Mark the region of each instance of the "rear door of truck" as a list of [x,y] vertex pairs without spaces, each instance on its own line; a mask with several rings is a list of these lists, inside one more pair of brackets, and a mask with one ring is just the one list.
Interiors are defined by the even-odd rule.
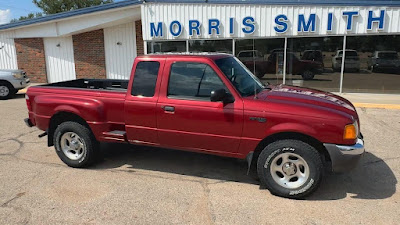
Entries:
[[162,78],[162,71],[164,66],[165,58],[162,57],[158,58],[156,56],[149,58],[141,58],[136,60],[133,67],[125,102],[125,121],[127,138],[130,143],[154,145],[158,145],[159,143],[157,132],[156,113],[157,101]]

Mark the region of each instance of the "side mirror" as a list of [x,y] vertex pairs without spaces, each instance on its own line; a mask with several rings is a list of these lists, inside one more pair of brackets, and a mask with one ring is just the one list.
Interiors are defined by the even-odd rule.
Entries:
[[224,89],[219,89],[211,92],[210,100],[213,102],[220,102],[220,101],[224,103],[224,104],[233,103],[234,101],[234,100],[233,96]]

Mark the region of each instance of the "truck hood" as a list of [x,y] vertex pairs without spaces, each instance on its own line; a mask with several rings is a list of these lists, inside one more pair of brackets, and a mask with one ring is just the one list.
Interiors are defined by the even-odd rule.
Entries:
[[309,88],[305,88],[301,87],[285,85],[270,85],[271,90],[266,89],[265,91],[260,92],[257,96],[259,100],[269,101],[270,100],[276,100],[286,102],[293,102],[319,106],[336,110],[349,114],[351,114],[354,118],[358,118],[356,111],[354,107],[348,100],[337,95],[331,93]]
[[24,72],[22,70],[12,69],[0,69],[0,72],[11,72],[9,73],[14,72]]

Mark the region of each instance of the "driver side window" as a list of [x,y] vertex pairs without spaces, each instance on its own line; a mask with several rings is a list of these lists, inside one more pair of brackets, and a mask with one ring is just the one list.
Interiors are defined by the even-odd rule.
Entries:
[[169,79],[168,90],[168,97],[177,98],[190,99],[194,99],[210,101],[211,92],[215,90],[222,89],[228,90],[227,89],[219,77],[213,69],[209,65],[201,63],[183,62],[177,62],[172,65]]

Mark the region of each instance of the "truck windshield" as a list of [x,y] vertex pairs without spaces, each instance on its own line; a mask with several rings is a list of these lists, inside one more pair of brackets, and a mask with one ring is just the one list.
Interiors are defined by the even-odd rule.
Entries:
[[251,96],[257,94],[265,88],[261,81],[246,68],[237,58],[233,57],[229,57],[220,59],[214,61],[220,69],[231,82],[243,97]]

